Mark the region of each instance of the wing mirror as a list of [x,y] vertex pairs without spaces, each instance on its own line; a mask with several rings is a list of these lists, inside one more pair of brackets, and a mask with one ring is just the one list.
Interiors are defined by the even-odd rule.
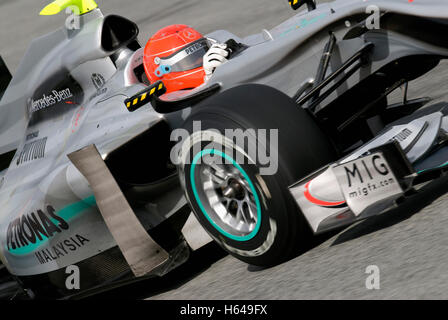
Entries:
[[316,9],[316,5],[315,0],[288,0],[290,5],[291,6],[293,10],[295,10],[299,9],[302,5],[307,4],[308,10],[309,11],[315,10]]
[[126,46],[136,39],[138,35],[139,31],[137,25],[133,22],[123,17],[115,15],[110,15],[105,17],[102,31],[101,41],[101,45],[104,51],[109,52],[113,52],[121,48]]

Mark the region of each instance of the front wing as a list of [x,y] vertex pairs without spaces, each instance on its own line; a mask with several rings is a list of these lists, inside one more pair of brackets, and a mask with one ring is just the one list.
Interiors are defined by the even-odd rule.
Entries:
[[321,169],[288,188],[315,234],[350,224],[354,222],[383,212],[397,205],[398,199],[404,199],[407,192],[412,189],[414,185],[436,178],[448,172],[448,147],[446,143],[448,139],[448,106],[439,111],[412,119],[407,123],[393,126],[365,145],[346,157]]

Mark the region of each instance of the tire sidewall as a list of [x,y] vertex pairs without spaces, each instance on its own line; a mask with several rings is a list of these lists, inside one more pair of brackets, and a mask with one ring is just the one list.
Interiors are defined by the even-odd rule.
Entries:
[[[277,171],[275,175],[267,175],[261,176],[258,163],[252,159],[251,163],[238,163],[247,175],[255,189],[260,203],[261,211],[261,222],[258,231],[252,238],[242,241],[238,241],[231,238],[216,228],[208,219],[198,203],[193,191],[191,177],[192,161],[182,164],[180,170],[187,197],[195,215],[199,221],[205,228],[211,237],[220,244],[226,250],[232,254],[246,261],[257,257],[264,256],[263,260],[269,261],[273,252],[278,252],[278,248],[286,243],[280,238],[286,238],[289,231],[286,227],[290,225],[290,221],[288,221],[288,201],[278,201],[284,197],[281,185],[281,173]],[[221,134],[224,138],[224,129],[242,129],[241,125],[221,115],[215,114],[211,114],[207,117],[201,115],[201,125],[203,132],[194,134],[198,135],[209,130],[214,130],[216,134]],[[196,148],[202,150],[213,141],[207,139],[203,140],[202,139],[195,143],[188,144],[190,152]],[[250,143],[257,143],[257,138],[252,136]],[[192,126],[190,121],[190,125],[185,127],[192,134]],[[228,145],[216,148],[224,151]],[[195,145],[200,143],[200,149]],[[197,155],[193,154],[191,160]],[[233,155],[227,155],[234,159]],[[241,148],[242,146],[233,145]]]

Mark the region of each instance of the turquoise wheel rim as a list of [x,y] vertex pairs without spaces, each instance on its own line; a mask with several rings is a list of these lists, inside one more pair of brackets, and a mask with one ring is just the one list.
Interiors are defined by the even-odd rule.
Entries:
[[[246,172],[233,158],[222,152],[218,150],[212,149],[204,149],[195,155],[192,162],[190,170],[190,180],[194,196],[197,203],[202,213],[213,227],[222,234],[228,238],[237,241],[248,241],[254,238],[258,234],[261,224],[261,204],[258,195],[254,186],[251,180]],[[204,205],[199,195],[198,191],[196,187],[195,174],[195,170],[197,166],[198,161],[205,155],[217,155],[231,163],[242,175],[247,182],[251,191],[253,195],[256,207],[257,215],[257,220],[256,225],[252,232],[246,235],[242,236],[233,235],[225,230],[221,227],[211,218]]]

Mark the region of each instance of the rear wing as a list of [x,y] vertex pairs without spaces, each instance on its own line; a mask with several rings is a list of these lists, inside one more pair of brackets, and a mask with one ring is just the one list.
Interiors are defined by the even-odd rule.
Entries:
[[0,55],[0,100],[1,100],[5,91],[12,79],[12,76],[5,63],[2,57]]

